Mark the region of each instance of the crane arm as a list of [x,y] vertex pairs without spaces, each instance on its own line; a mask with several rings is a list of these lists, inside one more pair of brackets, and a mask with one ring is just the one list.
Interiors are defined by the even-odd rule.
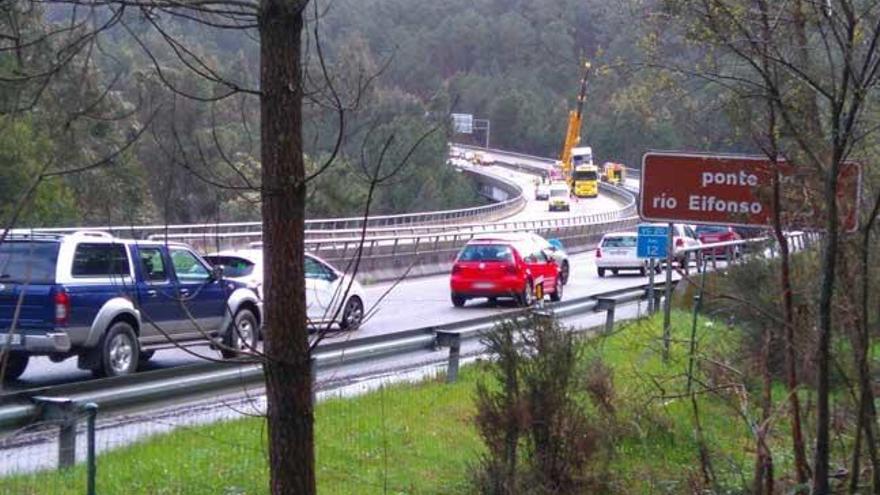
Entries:
[[583,75],[581,82],[576,104],[576,109],[569,111],[569,116],[567,129],[560,158],[562,165],[562,173],[564,178],[568,181],[570,181],[572,169],[572,149],[580,142],[580,133],[582,118],[583,107],[586,97],[587,82],[589,71],[591,66],[589,62],[585,62]]

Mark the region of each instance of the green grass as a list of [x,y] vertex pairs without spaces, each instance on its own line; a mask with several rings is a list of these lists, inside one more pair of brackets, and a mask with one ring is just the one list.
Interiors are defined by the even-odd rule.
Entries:
[[[459,383],[450,386],[432,380],[422,384],[399,385],[353,399],[333,399],[319,403],[316,413],[316,458],[320,493],[339,494],[407,493],[436,494],[460,493],[466,490],[467,465],[481,453],[481,445],[469,422],[473,412],[471,397],[476,375],[473,369],[463,369]],[[102,494],[267,494],[268,477],[265,423],[257,419],[246,419],[199,427],[181,429],[98,456],[97,492]],[[50,472],[0,479],[0,494],[84,494],[86,482],[84,466],[79,465],[65,473]]]
[[[479,365],[463,369],[458,384],[448,385],[439,380],[392,386],[361,397],[322,401],[316,409],[316,449],[319,492],[330,494],[468,494],[470,470],[484,450],[472,424],[474,388],[478,379],[489,377]],[[684,393],[691,315],[675,312],[673,319],[673,342],[669,362],[661,360],[660,318],[625,324],[611,337],[586,341],[585,357],[599,357],[613,369],[616,407],[613,452],[604,467],[610,493],[687,493],[689,480],[698,477],[699,467],[690,399],[662,397]],[[98,463],[98,494],[267,494],[266,432],[264,422],[254,418],[200,427],[183,429],[100,455]],[[736,411],[757,418],[756,399],[731,393],[699,395],[700,415],[721,486],[742,487],[752,471],[754,444],[746,422]],[[64,473],[48,472],[35,475],[0,479],[0,493],[31,494],[84,494],[85,478],[83,465]],[[721,361],[733,358],[740,348],[740,330],[701,318],[698,335],[700,355]],[[772,435],[777,473],[789,472],[787,433],[783,416]],[[784,396],[784,389],[777,386],[774,393],[777,404]],[[722,381],[725,375],[712,376]]]

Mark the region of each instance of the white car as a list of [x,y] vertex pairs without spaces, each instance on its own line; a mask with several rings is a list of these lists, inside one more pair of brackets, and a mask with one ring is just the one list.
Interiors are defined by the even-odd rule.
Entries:
[[[307,314],[310,325],[315,326],[323,324],[337,324],[343,330],[357,330],[364,317],[364,292],[362,286],[350,276],[344,274],[316,256],[306,253],[305,258],[305,270]],[[259,297],[263,299],[263,254],[261,249],[249,248],[248,249],[226,250],[203,256],[211,264],[223,266],[223,277],[243,282],[256,291]],[[345,295],[344,305],[342,300]]]
[[540,183],[536,185],[535,192],[535,200],[549,200],[550,194],[550,188],[549,184],[545,183]]
[[[698,250],[684,251],[684,249],[691,248],[695,248],[701,246],[702,244],[693,226],[685,224],[673,224],[673,257],[675,262],[684,267],[684,262],[699,261],[702,251]],[[641,224],[662,227],[667,227],[668,224],[659,223]]]
[[648,271],[648,260],[637,258],[637,232],[616,232],[604,235],[596,250],[595,260],[599,277],[604,277],[608,269],[616,276],[620,270],[637,270],[643,277]]
[[570,190],[568,184],[563,181],[558,181],[550,184],[549,189],[549,211],[570,211]]

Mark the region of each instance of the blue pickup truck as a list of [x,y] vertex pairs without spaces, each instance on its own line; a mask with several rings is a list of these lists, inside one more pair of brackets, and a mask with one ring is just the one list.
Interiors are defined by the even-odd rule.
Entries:
[[161,349],[209,343],[220,350],[225,357],[233,357],[256,344],[262,317],[262,303],[253,290],[238,282],[223,279],[221,271],[210,266],[187,245],[119,239],[103,232],[82,231],[71,234],[27,234],[12,231],[0,244],[0,356],[6,355],[4,380],[17,379],[25,370],[31,355],[47,355],[54,363],[76,356],[79,368],[91,370],[96,376],[114,376],[132,373]]

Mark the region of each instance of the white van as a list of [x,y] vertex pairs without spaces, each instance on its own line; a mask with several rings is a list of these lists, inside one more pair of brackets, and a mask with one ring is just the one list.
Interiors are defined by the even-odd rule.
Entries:
[[570,192],[568,184],[563,181],[556,181],[551,183],[549,190],[549,211],[570,211]]

